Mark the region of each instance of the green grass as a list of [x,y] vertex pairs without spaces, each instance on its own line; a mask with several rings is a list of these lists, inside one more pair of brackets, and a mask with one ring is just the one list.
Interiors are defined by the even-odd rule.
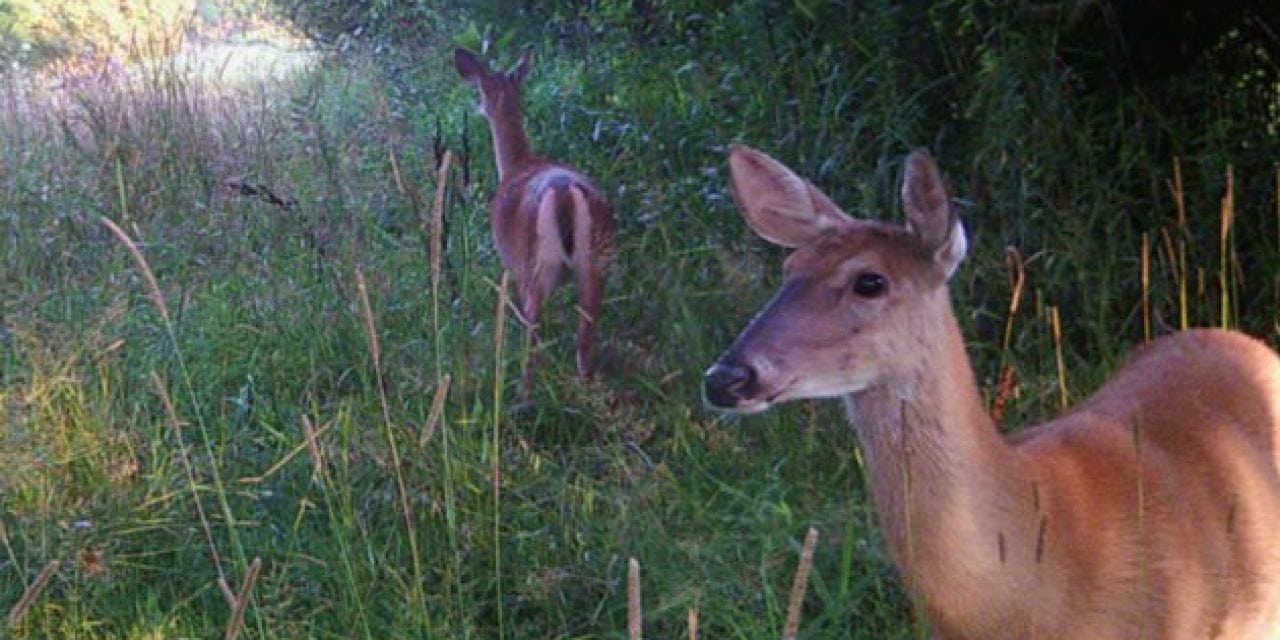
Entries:
[[[0,605],[11,607],[51,559],[63,561],[14,633],[15,638],[218,637],[232,615],[217,579],[237,590],[252,559],[262,558],[242,638],[625,638],[627,559],[641,561],[647,637],[683,638],[687,610],[697,608],[704,637],[778,637],[804,531],[812,525],[822,533],[800,632],[809,638],[910,638],[919,631],[878,539],[862,483],[857,444],[834,403],[802,403],[741,420],[702,409],[699,376],[776,285],[781,254],[750,238],[728,198],[723,145],[736,140],[760,146],[799,168],[860,216],[892,217],[901,155],[914,146],[935,146],[965,208],[976,247],[952,286],[980,376],[992,395],[1002,366],[1018,369],[1020,394],[1010,400],[1009,422],[1017,424],[1056,412],[1059,386],[1047,308],[1062,308],[1068,391],[1077,399],[1096,387],[1142,336],[1139,233],[1185,241],[1191,268],[1206,270],[1204,291],[1192,284],[1192,322],[1219,323],[1217,204],[1230,151],[1184,158],[1191,222],[1179,231],[1165,186],[1174,156],[1125,107],[1107,111],[1070,96],[1045,59],[989,48],[971,69],[954,60],[946,80],[923,78],[895,50],[906,29],[885,10],[869,11],[844,39],[789,43],[795,15],[775,25],[773,44],[756,46],[762,24],[746,2],[646,58],[598,45],[585,63],[570,44],[543,43],[528,95],[529,127],[538,148],[581,164],[611,194],[620,229],[601,333],[602,376],[586,387],[573,377],[571,291],[561,290],[547,308],[542,364],[532,407],[512,412],[524,337],[512,317],[497,331],[499,266],[489,240],[486,205],[495,180],[484,125],[474,114],[474,97],[446,64],[451,43],[374,59],[357,51],[335,57],[290,81],[229,90],[160,65],[132,86],[107,81],[78,93],[43,94],[9,83],[0,120],[0,449]],[[1277,341],[1275,176],[1238,170],[1236,245],[1249,267],[1234,274],[1238,325]],[[448,189],[445,276],[433,293],[424,215],[436,188],[430,144],[437,123],[450,146],[471,151]],[[1153,252],[1151,300],[1160,323],[1177,325],[1177,279],[1162,248]],[[1007,244],[1027,256],[1028,290],[1002,349],[1011,286],[1004,261]],[[249,183],[298,202],[285,208],[226,187],[228,180]],[[102,219],[128,233],[156,279],[160,306],[138,260]],[[438,425],[424,436],[433,398],[446,376],[452,381]],[[390,158],[424,203],[399,190]],[[936,111],[940,91],[960,102],[943,118]],[[406,59],[420,63],[404,76],[387,70]]]

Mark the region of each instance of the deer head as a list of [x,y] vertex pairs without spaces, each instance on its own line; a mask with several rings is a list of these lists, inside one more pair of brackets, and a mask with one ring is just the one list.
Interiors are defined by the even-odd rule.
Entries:
[[939,313],[950,313],[945,286],[966,251],[966,239],[933,159],[923,149],[908,155],[901,195],[907,222],[901,225],[851,218],[811,184],[765,153],[737,145],[730,154],[733,194],[746,221],[757,234],[772,243],[794,249],[784,264],[784,281],[779,291],[705,375],[704,398],[713,407],[744,412],[762,411],[773,404],[793,399],[831,397],[857,393],[923,365],[932,321],[942,322]]
[[463,79],[476,85],[480,94],[480,111],[490,120],[505,118],[518,120],[520,116],[521,97],[523,84],[532,69],[532,49],[525,50],[518,62],[507,73],[491,71],[487,64],[480,60],[472,53],[462,48],[455,49],[454,61],[458,72]]

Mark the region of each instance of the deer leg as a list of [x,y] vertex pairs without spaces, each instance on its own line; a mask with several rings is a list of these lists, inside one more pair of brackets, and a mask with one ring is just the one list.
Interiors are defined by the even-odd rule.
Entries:
[[537,334],[538,323],[545,296],[541,289],[535,284],[523,292],[521,310],[525,326],[526,339],[525,344],[525,356],[522,373],[522,398],[524,402],[529,402],[532,393],[537,354],[540,346]]
[[579,376],[584,380],[590,380],[594,372],[596,324],[602,311],[604,287],[604,273],[593,265],[588,265],[577,272],[579,305],[579,320],[576,349],[576,362]]

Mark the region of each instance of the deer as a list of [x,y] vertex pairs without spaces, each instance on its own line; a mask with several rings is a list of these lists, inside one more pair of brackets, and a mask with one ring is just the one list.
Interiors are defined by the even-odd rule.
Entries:
[[533,67],[532,50],[526,50],[509,72],[494,71],[469,50],[457,48],[453,58],[460,77],[478,87],[481,111],[489,123],[499,182],[489,208],[492,236],[503,267],[512,274],[517,308],[526,329],[526,354],[522,375],[522,397],[528,402],[533,389],[539,322],[545,301],[572,274],[576,280],[579,318],[576,342],[576,366],[580,379],[591,380],[594,370],[596,326],[602,311],[606,271],[609,265],[614,233],[613,215],[604,196],[588,177],[572,167],[535,153],[522,123],[522,88]]
[[905,158],[901,195],[905,224],[849,216],[815,186],[762,151],[734,145],[729,153],[732,194],[748,226],[766,241],[790,250],[783,263],[781,287],[703,376],[703,399],[713,409],[748,414],[796,399],[840,398],[863,453],[865,480],[888,555],[935,639],[1280,639],[1280,357],[1260,340],[1234,331],[1202,328],[1167,334],[1136,348],[1100,389],[1055,419],[1004,436],[987,411],[946,286],[967,252],[966,233],[934,159],[923,149]]

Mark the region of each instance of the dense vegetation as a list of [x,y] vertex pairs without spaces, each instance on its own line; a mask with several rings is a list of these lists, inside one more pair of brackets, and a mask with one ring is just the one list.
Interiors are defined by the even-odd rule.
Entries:
[[[1280,114],[1274,17],[1224,4],[1215,34],[1154,42],[1136,37],[1109,3],[651,1],[429,3],[374,0],[277,5],[324,53],[319,64],[283,81],[231,86],[168,59],[51,82],[7,77],[0,127],[0,604],[13,608],[51,560],[62,561],[14,628],[15,637],[216,637],[233,617],[218,579],[236,592],[254,557],[263,560],[245,615],[247,637],[625,638],[627,558],[640,560],[648,637],[685,637],[686,611],[696,608],[704,637],[778,637],[800,541],[810,524],[822,532],[800,637],[905,638],[920,633],[879,543],[863,489],[857,445],[833,403],[801,403],[739,421],[704,411],[699,375],[776,286],[781,252],[751,238],[727,195],[726,144],[748,142],[791,164],[857,215],[894,219],[901,158],[910,148],[929,146],[950,178],[973,246],[952,287],[981,380],[1011,426],[1043,418],[1095,388],[1137,342],[1184,325],[1230,325],[1280,343]],[[540,380],[531,406],[512,408],[524,336],[501,302],[485,207],[495,181],[487,128],[450,63],[457,44],[509,65],[529,45],[537,61],[526,95],[528,128],[538,150],[576,162],[610,194],[620,231],[602,334],[602,379],[586,386],[573,377],[571,292],[562,290],[548,307]],[[457,153],[443,200],[444,227],[432,224],[440,151]],[[430,241],[438,233],[445,247],[440,281],[432,280]]]

